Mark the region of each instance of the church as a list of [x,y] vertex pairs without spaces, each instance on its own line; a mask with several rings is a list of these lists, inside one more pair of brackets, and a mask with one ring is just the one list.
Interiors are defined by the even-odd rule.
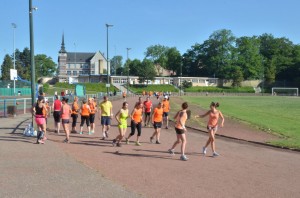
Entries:
[[102,81],[103,74],[105,74],[106,79],[107,61],[104,55],[100,52],[94,52],[96,53],[88,52],[67,52],[65,48],[64,37],[63,33],[62,39],[61,48],[58,55],[58,78],[59,82],[74,82],[72,83],[81,82],[98,82]]

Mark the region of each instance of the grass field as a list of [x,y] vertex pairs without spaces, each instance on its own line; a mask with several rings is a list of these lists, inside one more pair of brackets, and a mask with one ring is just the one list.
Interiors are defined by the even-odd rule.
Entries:
[[143,86],[139,85],[131,85],[130,88],[130,90],[137,94],[141,94],[143,91],[147,91],[148,93],[148,91],[159,92],[170,92],[174,93],[179,91],[173,86],[171,85],[141,85]]
[[274,145],[283,146],[291,148],[300,148],[300,124],[299,120],[300,116],[300,97],[287,97],[255,96],[249,96],[251,97],[243,96],[221,96],[217,97],[211,96],[204,96],[202,97],[184,97],[183,99],[188,102],[198,105],[203,108],[208,109],[210,104],[212,101],[221,103],[219,108],[225,116],[233,118],[249,124],[253,126],[257,127],[265,131],[280,135],[286,138],[279,141],[269,142]]

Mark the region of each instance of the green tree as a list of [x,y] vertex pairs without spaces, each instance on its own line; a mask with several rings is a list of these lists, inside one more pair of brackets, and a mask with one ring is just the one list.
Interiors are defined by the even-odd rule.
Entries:
[[7,53],[4,58],[4,60],[1,66],[1,79],[4,80],[10,80],[10,69],[14,68],[13,67],[13,62],[11,58]]
[[36,76],[36,80],[38,77],[49,76],[53,76],[56,72],[57,70],[56,65],[53,61],[51,57],[48,57],[44,54],[39,54],[35,56],[35,60]]
[[112,74],[118,75],[122,74],[117,72],[121,70],[119,70],[117,69],[122,67],[122,61],[123,57],[121,56],[114,56],[111,60],[111,66]]
[[241,67],[243,74],[244,78],[248,80],[255,79],[259,79],[261,78],[262,64],[262,57],[260,54],[260,40],[255,36],[251,37],[241,37],[236,39],[236,43],[237,61],[234,63],[240,67]]
[[180,68],[182,63],[182,57],[180,53],[176,48],[177,47],[174,47],[167,49],[165,55],[166,53],[166,69],[170,70],[174,72],[176,72],[177,76],[180,72]]
[[166,52],[168,48],[168,47],[160,45],[154,45],[149,47],[148,47],[145,53],[146,58],[147,58],[152,61],[155,67],[155,69],[158,75],[161,75],[162,71],[162,69],[166,69],[166,65],[167,61]]
[[143,68],[141,67],[143,67],[141,61],[137,59],[135,59],[131,61],[128,61],[129,69],[129,74],[132,76],[138,76],[139,74],[139,70],[140,72]]
[[141,83],[147,82],[148,85],[148,80],[154,80],[154,79],[156,75],[155,67],[154,66],[153,62],[147,59],[144,59],[138,72],[139,80],[140,84]]

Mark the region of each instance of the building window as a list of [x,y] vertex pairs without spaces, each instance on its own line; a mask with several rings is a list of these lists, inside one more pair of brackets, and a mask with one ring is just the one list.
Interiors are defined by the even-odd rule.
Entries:
[[73,76],[77,76],[77,71],[73,71]]
[[83,68],[83,64],[80,64],[80,68]]
[[91,74],[95,74],[95,71],[91,71]]
[[81,71],[79,71],[79,75],[82,75],[84,73]]
[[70,65],[72,64],[68,64],[68,69],[70,69]]
[[71,75],[71,71],[67,71],[67,75]]

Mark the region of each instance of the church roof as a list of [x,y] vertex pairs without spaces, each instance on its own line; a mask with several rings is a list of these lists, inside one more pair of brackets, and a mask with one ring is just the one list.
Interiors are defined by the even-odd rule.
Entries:
[[[82,62],[86,63],[90,62],[90,60],[94,57],[95,53],[91,53],[79,52],[67,52],[67,62],[70,63],[76,63],[74,62],[78,63]],[[75,59],[76,57],[76,61]]]

